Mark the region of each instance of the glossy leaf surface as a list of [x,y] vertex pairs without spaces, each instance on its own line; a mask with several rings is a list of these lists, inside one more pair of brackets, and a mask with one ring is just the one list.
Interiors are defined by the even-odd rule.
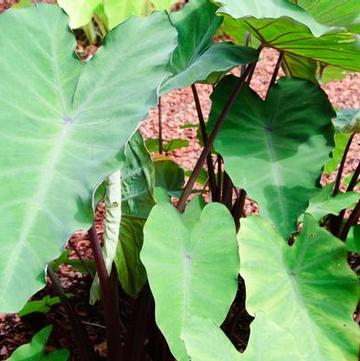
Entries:
[[[226,170],[237,187],[245,189],[251,197],[259,203],[261,214],[272,221],[286,239],[295,228],[297,218],[306,209],[309,199],[317,192],[317,181],[320,176],[322,166],[326,161],[332,148],[332,130],[331,119],[334,115],[332,108],[324,92],[316,85],[306,80],[282,78],[272,89],[266,101],[262,100],[257,94],[248,87],[244,86],[215,142],[215,149],[223,156]],[[212,96],[213,104],[209,121],[211,126],[223,108],[228,96],[234,88],[237,81],[235,77],[229,76],[220,83]]]
[[[132,18],[109,34],[104,45],[89,63],[83,64],[74,56],[75,39],[68,29],[68,19],[61,9],[52,5],[39,4],[25,9],[7,11],[0,15],[0,46],[7,48],[6,56],[2,56],[0,62],[4,70],[0,87],[1,124],[7,124],[0,136],[1,188],[0,193],[1,205],[6,211],[0,221],[4,234],[0,241],[0,312],[16,312],[23,306],[28,298],[44,285],[44,268],[47,262],[56,257],[71,233],[79,229],[89,229],[92,221],[92,193],[101,180],[118,169],[122,149],[131,135],[146,116],[150,108],[157,104],[158,87],[165,76],[168,62],[176,43],[176,33],[163,12],[146,18]],[[118,57],[118,53],[126,53],[127,57]],[[18,90],[22,88],[22,95],[20,99]]]
[[225,22],[225,30],[231,35],[237,38],[237,32],[243,34],[245,29],[260,40],[264,45],[275,48],[285,53],[312,59],[325,64],[329,64],[354,71],[360,71],[360,40],[358,35],[341,29],[335,31],[329,26],[321,24],[308,14],[299,6],[292,4],[287,0],[244,0],[240,2],[236,0],[219,0],[215,2],[221,5],[219,12],[226,15]]
[[295,3],[301,7],[320,23],[333,26],[339,26],[348,28],[353,31],[360,29],[360,2],[357,0],[335,0],[337,1],[329,0],[288,0]]
[[181,340],[181,335],[189,317],[196,316],[210,319],[218,328],[225,318],[237,291],[237,275],[239,263],[236,241],[235,226],[230,214],[224,206],[216,203],[209,204],[202,209],[203,205],[199,198],[195,198],[187,207],[184,214],[180,214],[171,204],[160,203],[154,207],[144,228],[144,244],[141,254],[141,258],[146,268],[151,289],[155,299],[155,308],[157,324],[164,335],[175,358],[180,361],[185,361],[189,360],[184,344]]
[[[359,298],[359,289],[357,277],[347,264],[347,252],[344,244],[325,230],[319,227],[317,221],[305,214],[303,230],[291,248],[270,224],[257,215],[243,219],[238,237],[241,260],[240,274],[245,280],[247,296],[247,310],[256,317],[258,312],[262,312],[268,321],[277,325],[277,328],[270,327],[264,330],[258,322],[258,327],[252,327],[249,345],[244,354],[257,355],[259,350],[258,342],[251,342],[252,338],[259,337],[267,351],[266,358],[270,360],[333,361],[356,361],[358,353],[359,328],[351,318]],[[268,339],[274,331],[278,333],[276,348]],[[292,340],[292,347],[288,341],[289,335]],[[249,357],[249,360],[258,359]]]
[[179,45],[175,52],[171,64],[171,72],[172,74],[162,87],[161,92],[165,93],[171,90],[187,87],[197,82],[205,82],[212,75],[220,73],[219,75],[214,77],[210,82],[216,81],[222,73],[226,72],[240,64],[247,64],[256,60],[258,55],[257,51],[251,48],[241,47],[226,42],[218,43],[213,43],[213,38],[222,21],[222,17],[216,15],[217,7],[208,0],[192,0],[181,10],[175,13],[171,14],[171,19],[179,34]]

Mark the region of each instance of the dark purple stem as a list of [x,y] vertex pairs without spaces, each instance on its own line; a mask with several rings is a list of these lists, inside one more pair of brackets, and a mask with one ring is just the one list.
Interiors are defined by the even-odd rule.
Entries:
[[245,202],[247,193],[246,192],[244,189],[241,189],[233,208],[232,213],[236,225],[237,231],[238,231],[240,227],[240,217],[241,217],[244,210]]
[[360,160],[359,163],[352,177],[348,187],[347,190],[347,192],[352,191],[354,191],[353,190],[357,184],[359,180],[360,172]]
[[108,361],[121,361],[121,349],[120,336],[123,330],[121,326],[120,314],[119,312],[118,287],[116,274],[113,270],[110,276],[108,274],[103,256],[99,239],[94,224],[89,231],[89,238],[93,252],[101,290],[103,304],[105,324],[106,326]]
[[[208,137],[206,129],[206,126],[202,110],[200,101],[197,90],[195,84],[191,86],[195,103],[199,121],[202,138],[203,144],[204,144],[208,141]],[[213,162],[212,157],[210,152],[207,157],[207,163],[209,179],[209,184],[212,197],[213,201],[216,194],[217,185]]]
[[344,241],[345,241],[352,225],[355,225],[358,221],[360,217],[360,201],[359,201],[350,215],[347,221],[343,227],[339,235],[339,238]]
[[254,64],[250,64],[244,73],[239,79],[238,83],[229,98],[216,122],[215,126],[209,136],[208,140],[205,144],[202,152],[188,181],[186,185],[183,193],[178,203],[177,208],[180,212],[183,212],[185,208],[187,200],[199,175],[201,170],[203,167],[208,155],[212,148],[214,141],[227,117],[233,106],[239,93],[247,78],[249,74],[256,65],[256,63],[252,63]]
[[162,124],[162,110],[161,97],[159,97],[158,110],[158,123],[159,141],[159,154],[162,154],[163,152],[163,141]]
[[334,187],[333,194],[334,196],[339,193],[341,181],[343,172],[347,157],[347,155],[351,146],[352,141],[354,137],[354,135],[353,133],[350,137],[343,154],[340,165],[337,175]]
[[67,297],[62,287],[59,279],[56,274],[53,270],[50,265],[48,265],[47,272],[52,284],[52,286],[60,299],[65,309],[72,327],[72,332],[76,343],[78,348],[79,355],[82,361],[95,361],[96,359],[92,344],[91,343],[86,332],[78,315],[74,310]]
[[279,71],[280,70],[284,55],[284,53],[282,52],[280,52],[279,55],[277,62],[275,66],[274,71],[271,78],[267,92],[266,98],[267,98],[269,94],[271,89],[274,85],[276,81]]

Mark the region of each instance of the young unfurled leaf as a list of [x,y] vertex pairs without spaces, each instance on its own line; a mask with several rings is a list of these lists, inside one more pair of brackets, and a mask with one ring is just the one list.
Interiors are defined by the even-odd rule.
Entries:
[[69,357],[69,351],[65,349],[61,349],[57,350],[45,355],[45,347],[49,336],[52,330],[52,326],[47,326],[34,335],[30,343],[21,346],[16,349],[8,359],[8,361],[67,361]]
[[[121,191],[121,171],[120,169],[107,177],[103,183],[105,184],[105,210],[106,208],[104,223],[104,236],[103,240],[102,253],[108,276],[111,274],[114,260],[119,240],[121,218],[121,202],[122,198]],[[100,283],[98,275],[97,273],[94,278],[91,286],[89,298],[90,298],[90,304],[94,305],[96,301],[100,299]]]
[[[352,317],[360,295],[357,277],[351,270],[347,263],[347,252],[345,244],[325,230],[319,227],[318,222],[309,215],[305,215],[303,229],[292,247],[288,246],[270,223],[258,216],[254,216],[243,219],[238,237],[241,260],[240,274],[245,280],[247,300],[246,309],[256,318],[259,312],[263,313],[267,320],[278,326],[263,329],[260,323],[251,327],[250,341],[244,355],[245,361],[259,359],[255,357],[246,358],[247,354],[257,356],[259,351],[259,343],[262,343],[262,348],[267,350],[265,359],[280,361],[294,360],[299,361],[356,361],[358,354],[359,329]],[[278,341],[275,346],[268,338],[276,331]],[[259,342],[253,342],[252,338],[257,338]],[[289,335],[292,340],[289,346]]]
[[360,194],[355,192],[340,193],[333,197],[333,184],[329,184],[322,188],[321,190],[317,195],[310,199],[308,207],[305,212],[311,215],[315,219],[319,221],[325,216],[330,214],[334,215],[338,215],[343,209],[349,208],[357,202],[360,198]]
[[146,220],[154,204],[154,198],[153,198],[155,179],[154,169],[151,158],[146,149],[142,138],[139,132],[136,132],[127,145],[125,149],[125,163],[122,169],[122,214],[119,240],[114,261],[117,269],[119,280],[124,290],[130,295],[135,297],[142,288],[146,280],[146,272],[140,260],[140,252],[143,241],[143,228]]
[[[261,215],[273,221],[283,237],[287,238],[296,228],[297,217],[306,209],[309,200],[318,190],[317,183],[321,173],[322,166],[326,161],[332,148],[333,131],[331,121],[334,113],[325,93],[314,83],[298,79],[282,78],[271,90],[268,98],[264,101],[247,86],[243,87],[230,114],[214,144],[215,149],[224,157],[225,168],[235,185],[246,190],[250,196],[259,203]],[[230,76],[221,81],[212,96],[213,103],[208,125],[212,126],[223,108],[237,81],[235,77]]]
[[177,36],[165,13],[158,13],[146,18],[132,18],[108,34],[106,42],[90,62],[83,64],[73,56],[76,42],[67,25],[68,19],[61,9],[52,5],[39,4],[26,8],[7,11],[0,15],[0,46],[7,49],[1,58],[2,78],[0,85],[0,122],[7,125],[0,134],[1,188],[0,192],[1,204],[6,211],[0,222],[3,232],[0,241],[0,312],[16,312],[24,305],[28,298],[44,285],[44,270],[46,263],[57,256],[70,234],[76,230],[90,228],[93,219],[92,208],[92,193],[101,180],[119,168],[121,150],[151,107],[157,104],[158,88],[165,76],[168,62],[176,43]]
[[[178,47],[174,53],[171,64],[171,75],[162,86],[161,92],[166,93],[174,89],[178,89],[186,87],[198,82],[206,82],[208,78],[210,83],[217,81],[220,75],[241,64],[247,64],[256,61],[258,53],[255,49],[237,46],[226,42],[220,43],[213,43],[213,38],[222,21],[221,17],[216,15],[217,7],[208,0],[192,0],[180,11],[171,14],[171,19],[179,34],[179,43]],[[210,77],[216,73],[217,77]]]
[[235,296],[237,288],[237,277],[239,262],[237,251],[235,228],[231,215],[223,205],[214,203],[204,206],[197,196],[187,207],[184,214],[180,214],[171,204],[159,204],[154,207],[144,228],[144,244],[141,254],[141,259],[145,265],[151,289],[155,299],[155,308],[157,324],[164,335],[175,358],[180,361],[188,361],[189,357],[187,353],[181,336],[188,319],[192,316],[204,317],[213,322],[215,326],[219,328],[224,319]]
[[300,7],[285,0],[269,0],[265,1],[259,0],[214,0],[221,6],[219,13],[225,15],[225,30],[232,36],[237,37],[237,28],[241,28],[242,35],[244,28],[266,45],[284,52],[284,53],[312,59],[325,64],[329,64],[354,71],[360,71],[360,54],[359,50],[360,40],[358,36],[341,28],[335,30],[330,26],[321,24]]

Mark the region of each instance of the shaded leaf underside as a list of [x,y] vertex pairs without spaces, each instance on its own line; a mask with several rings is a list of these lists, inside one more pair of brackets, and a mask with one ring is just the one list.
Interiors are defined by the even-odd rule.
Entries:
[[225,30],[228,29],[228,33],[236,38],[238,30],[243,35],[244,28],[260,40],[266,46],[273,47],[290,55],[303,57],[354,71],[360,71],[360,38],[355,34],[341,29],[333,30],[328,26],[320,24],[300,7],[285,0],[270,0],[266,2],[259,0],[245,0],[241,2],[234,0],[217,0],[222,6],[218,11],[225,16]]

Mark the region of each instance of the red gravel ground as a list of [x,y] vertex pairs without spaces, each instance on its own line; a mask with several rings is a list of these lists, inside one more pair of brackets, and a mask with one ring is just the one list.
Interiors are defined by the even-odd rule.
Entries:
[[[53,307],[52,311],[46,315],[33,315],[21,319],[16,315],[0,315],[0,360],[6,360],[14,349],[23,343],[28,342],[32,335],[47,324],[51,323],[55,324],[55,330],[49,341],[49,350],[55,347],[66,347],[74,349],[70,327],[62,305]],[[189,140],[190,144],[188,148],[183,149],[172,152],[170,156],[186,168],[192,169],[201,150],[196,138],[196,133],[194,129],[180,129],[181,125],[198,122],[193,100],[191,89],[176,90],[162,98],[163,127],[164,139],[181,138]],[[58,274],[65,291],[75,295],[71,302],[84,323],[100,359],[106,355],[105,334],[102,324],[101,306],[91,307],[86,303],[90,282],[90,278],[74,271],[70,266],[62,266]],[[335,107],[340,108],[360,108],[360,74],[348,74],[344,80],[331,82],[323,86]],[[253,88],[263,95],[266,93],[267,88],[277,56],[276,52],[272,50],[264,50],[261,56],[261,61],[257,67],[252,83]],[[93,257],[85,232],[81,232],[74,235],[70,241],[71,257],[78,258],[76,252],[80,253],[82,257],[87,259]],[[140,129],[145,137],[157,138],[158,133],[157,125],[158,121],[157,109],[153,109]],[[354,139],[345,168],[345,176],[352,173],[359,162],[360,146],[360,135]],[[205,116],[209,113],[211,104],[209,98],[212,88],[205,85],[197,85]],[[82,42],[79,42],[78,51],[82,58],[96,51],[96,47],[85,48]],[[102,235],[102,223],[104,208],[97,211],[97,231]],[[0,0],[0,12],[10,6],[15,0]],[[250,200],[247,204],[247,213],[255,212],[256,207]],[[51,293],[51,289],[48,285],[47,288],[39,293],[37,297]],[[122,308],[126,314],[127,307],[125,304]],[[77,359],[75,354],[72,359]]]

